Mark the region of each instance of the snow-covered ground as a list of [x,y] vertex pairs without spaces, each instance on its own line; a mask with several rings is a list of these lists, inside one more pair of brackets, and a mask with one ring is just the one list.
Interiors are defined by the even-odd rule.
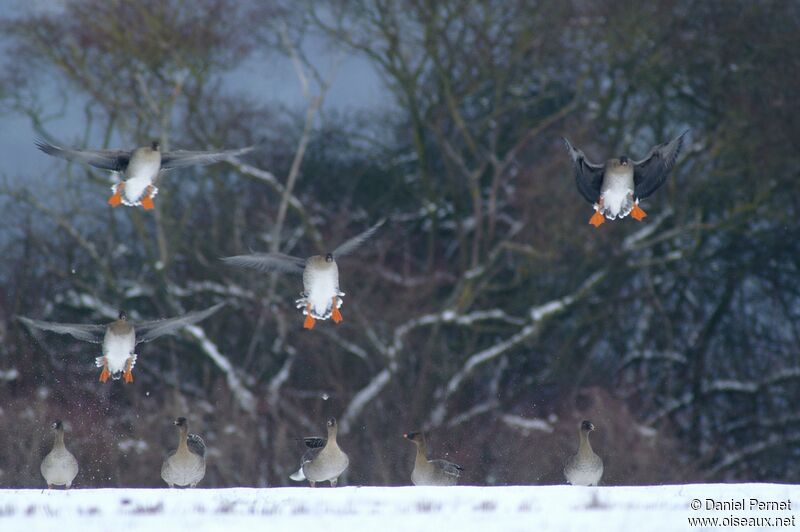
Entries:
[[[440,532],[503,531],[566,531],[597,532],[603,530],[662,531],[713,529],[689,524],[689,517],[717,517],[721,523],[716,529],[726,529],[721,521],[726,518],[796,518],[800,504],[800,486],[768,484],[716,484],[671,486],[582,488],[567,486],[459,487],[452,488],[378,487],[309,488],[168,490],[164,489],[74,489],[70,491],[0,490],[0,532],[48,530],[48,531],[139,530],[151,532],[170,529],[200,532],[208,530],[311,531],[404,531],[436,530]],[[743,501],[745,510],[704,510],[709,500],[729,503]],[[791,510],[751,510],[751,499],[773,504],[789,501]],[[766,522],[761,526],[736,526],[740,529],[758,530],[766,527]],[[690,508],[694,499],[698,499],[703,509],[697,511]]]

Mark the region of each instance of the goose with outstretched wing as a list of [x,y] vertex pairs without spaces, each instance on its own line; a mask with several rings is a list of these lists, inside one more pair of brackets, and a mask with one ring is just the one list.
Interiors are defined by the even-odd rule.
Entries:
[[159,141],[153,141],[149,146],[139,147],[132,150],[80,150],[55,146],[43,140],[36,140],[37,147],[46,154],[118,173],[122,176],[122,181],[112,186],[112,194],[107,203],[115,208],[121,204],[128,206],[142,206],[146,211],[154,208],[153,200],[158,191],[155,182],[160,172],[181,167],[208,165],[247,153],[252,150],[253,146],[240,149],[205,151],[161,151]]
[[653,147],[643,159],[636,161],[630,159],[626,156],[610,159],[603,165],[591,163],[582,151],[574,147],[565,137],[563,140],[572,159],[577,187],[582,196],[593,205],[595,212],[588,222],[598,228],[606,219],[612,220],[630,215],[640,222],[646,215],[639,205],[640,200],[647,198],[663,185],[676,160],[688,129],[670,141]]
[[118,315],[118,319],[108,324],[74,324],[50,322],[21,317],[17,318],[30,329],[47,331],[69,335],[79,340],[102,345],[102,356],[96,358],[96,365],[102,369],[99,379],[100,382],[106,382],[110,377],[117,381],[122,375],[126,383],[133,382],[132,370],[138,357],[133,349],[140,343],[152,341],[161,336],[174,333],[182,328],[204,320],[219,310],[225,303],[221,303],[201,311],[191,312],[183,316],[167,319],[143,322],[134,325],[128,318],[127,312],[121,310]]
[[249,268],[265,272],[277,272],[302,274],[304,290],[300,299],[296,300],[296,306],[305,314],[304,328],[313,329],[316,320],[326,320],[330,317],[336,324],[343,320],[340,309],[343,302],[342,298],[345,294],[339,290],[339,273],[337,260],[343,256],[350,254],[372,237],[385,220],[381,220],[362,233],[348,240],[330,252],[324,255],[315,255],[305,259],[280,253],[264,253],[226,257],[221,260],[234,266]]

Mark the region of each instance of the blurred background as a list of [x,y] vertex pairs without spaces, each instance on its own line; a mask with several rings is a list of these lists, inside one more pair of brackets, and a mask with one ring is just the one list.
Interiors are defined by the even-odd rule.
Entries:
[[[177,439],[171,419],[183,414],[209,447],[205,487],[289,485],[303,450],[296,437],[323,435],[327,416],[340,419],[340,443],[352,459],[344,484],[408,485],[415,449],[401,434],[426,429],[432,454],[463,465],[466,485],[561,484],[563,460],[576,449],[579,421],[594,421],[593,446],[606,463],[606,485],[727,481],[800,482],[800,227],[800,106],[800,3],[795,1],[436,1],[44,0],[6,3],[0,14],[2,56],[0,154],[0,487],[42,487],[38,464],[51,445],[50,421],[65,419],[66,442],[81,464],[75,487],[161,486],[160,461]],[[107,207],[111,178],[104,172],[45,156],[33,146],[37,136],[63,146],[124,149],[158,139],[166,149],[232,148],[261,142],[261,148],[237,162],[175,171],[162,178],[155,211]],[[592,208],[577,192],[562,135],[598,162],[621,153],[636,158],[687,128],[692,129],[667,184],[643,204],[649,218],[588,226]],[[304,331],[294,300],[302,289],[301,279],[224,267],[219,257],[256,251],[278,251],[303,256],[329,250],[382,217],[390,219],[374,240],[340,264],[344,322]],[[48,333],[34,337],[14,316],[78,323],[108,323],[122,307],[139,321],[169,317],[225,301],[226,309],[191,330],[139,346],[134,384],[97,382],[99,346]]]

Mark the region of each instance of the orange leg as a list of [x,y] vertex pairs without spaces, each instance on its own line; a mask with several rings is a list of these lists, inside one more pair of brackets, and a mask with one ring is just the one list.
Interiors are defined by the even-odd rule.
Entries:
[[118,184],[114,193],[108,200],[108,204],[112,206],[112,207],[116,207],[120,205],[122,201],[122,191],[123,193],[125,183],[123,182]]
[[307,313],[303,326],[306,329],[311,329],[313,328],[315,324],[315,320],[311,314],[311,306],[310,303],[307,307]]
[[337,297],[333,297],[333,304],[332,319],[335,323],[339,323],[344,320],[343,319],[342,315],[337,305]]
[[152,184],[146,188],[145,194],[141,201],[142,207],[146,210],[150,210],[154,209],[154,203],[152,197],[152,193],[153,189]]
[[599,211],[595,211],[595,212],[592,216],[589,221],[589,224],[594,225],[592,226],[598,227],[604,223],[605,222],[605,218]]
[[125,383],[132,383],[133,381],[131,360],[129,359],[128,359],[124,373],[123,378]]
[[646,212],[642,209],[639,207],[638,203],[635,203],[633,208],[631,212],[631,216],[638,221],[640,221],[647,216]]
[[99,382],[104,383],[107,381],[110,376],[110,373],[108,369],[107,362],[107,361],[104,360],[103,368],[99,377]]

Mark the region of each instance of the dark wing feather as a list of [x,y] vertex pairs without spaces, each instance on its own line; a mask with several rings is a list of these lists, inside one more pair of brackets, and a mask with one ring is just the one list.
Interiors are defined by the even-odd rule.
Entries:
[[37,147],[46,154],[77,162],[87,164],[98,168],[120,172],[124,171],[129,162],[132,152],[121,150],[77,150],[58,147],[50,144],[43,140],[37,139],[35,142]]
[[311,449],[321,448],[325,446],[327,442],[327,438],[317,437],[307,437],[302,439],[305,446]]
[[589,202],[593,204],[599,200],[604,172],[604,166],[591,163],[586,158],[584,153],[579,149],[574,148],[566,138],[563,139],[573,162],[575,176],[577,187],[582,196]]
[[231,265],[241,267],[254,269],[263,272],[269,272],[274,271],[288,273],[302,273],[305,267],[305,260],[300,258],[280,253],[266,253],[262,254],[255,254],[226,257],[221,260]]
[[238,156],[252,151],[254,147],[250,146],[242,149],[209,151],[182,151],[184,150],[166,152],[162,152],[161,159],[161,168],[165,170],[190,166],[201,165],[207,165],[226,160],[232,157]]
[[146,322],[135,324],[136,338],[136,343],[148,342],[164,335],[173,333],[188,325],[194,324],[207,318],[219,310],[225,303],[221,303],[204,310],[192,312],[180,317]]
[[206,448],[205,444],[203,440],[199,435],[193,434],[188,434],[187,439],[187,446],[191,452],[200,456],[203,457],[205,456]]
[[672,168],[681,149],[684,137],[689,130],[687,130],[667,143],[661,144],[652,148],[645,158],[639,161],[634,161],[634,173],[635,195],[637,199],[643,199],[649,196],[664,184],[669,173]]
[[431,460],[430,463],[433,464],[442,471],[447,474],[454,477],[459,477],[463,471],[463,468],[460,466],[451,462],[441,459]]
[[382,219],[365,231],[358,235],[348,240],[336,248],[333,252],[334,260],[353,252],[365,242],[374,235],[375,232],[384,224],[386,220]]
[[301,459],[301,467],[306,463],[311,461],[315,459],[317,455],[321,452],[322,448],[314,448],[312,449],[308,449],[303,455]]
[[35,320],[20,316],[17,318],[30,329],[36,329],[54,332],[60,334],[67,334],[79,340],[95,343],[102,343],[107,326],[105,325],[83,324],[72,324],[49,322],[39,320]]

